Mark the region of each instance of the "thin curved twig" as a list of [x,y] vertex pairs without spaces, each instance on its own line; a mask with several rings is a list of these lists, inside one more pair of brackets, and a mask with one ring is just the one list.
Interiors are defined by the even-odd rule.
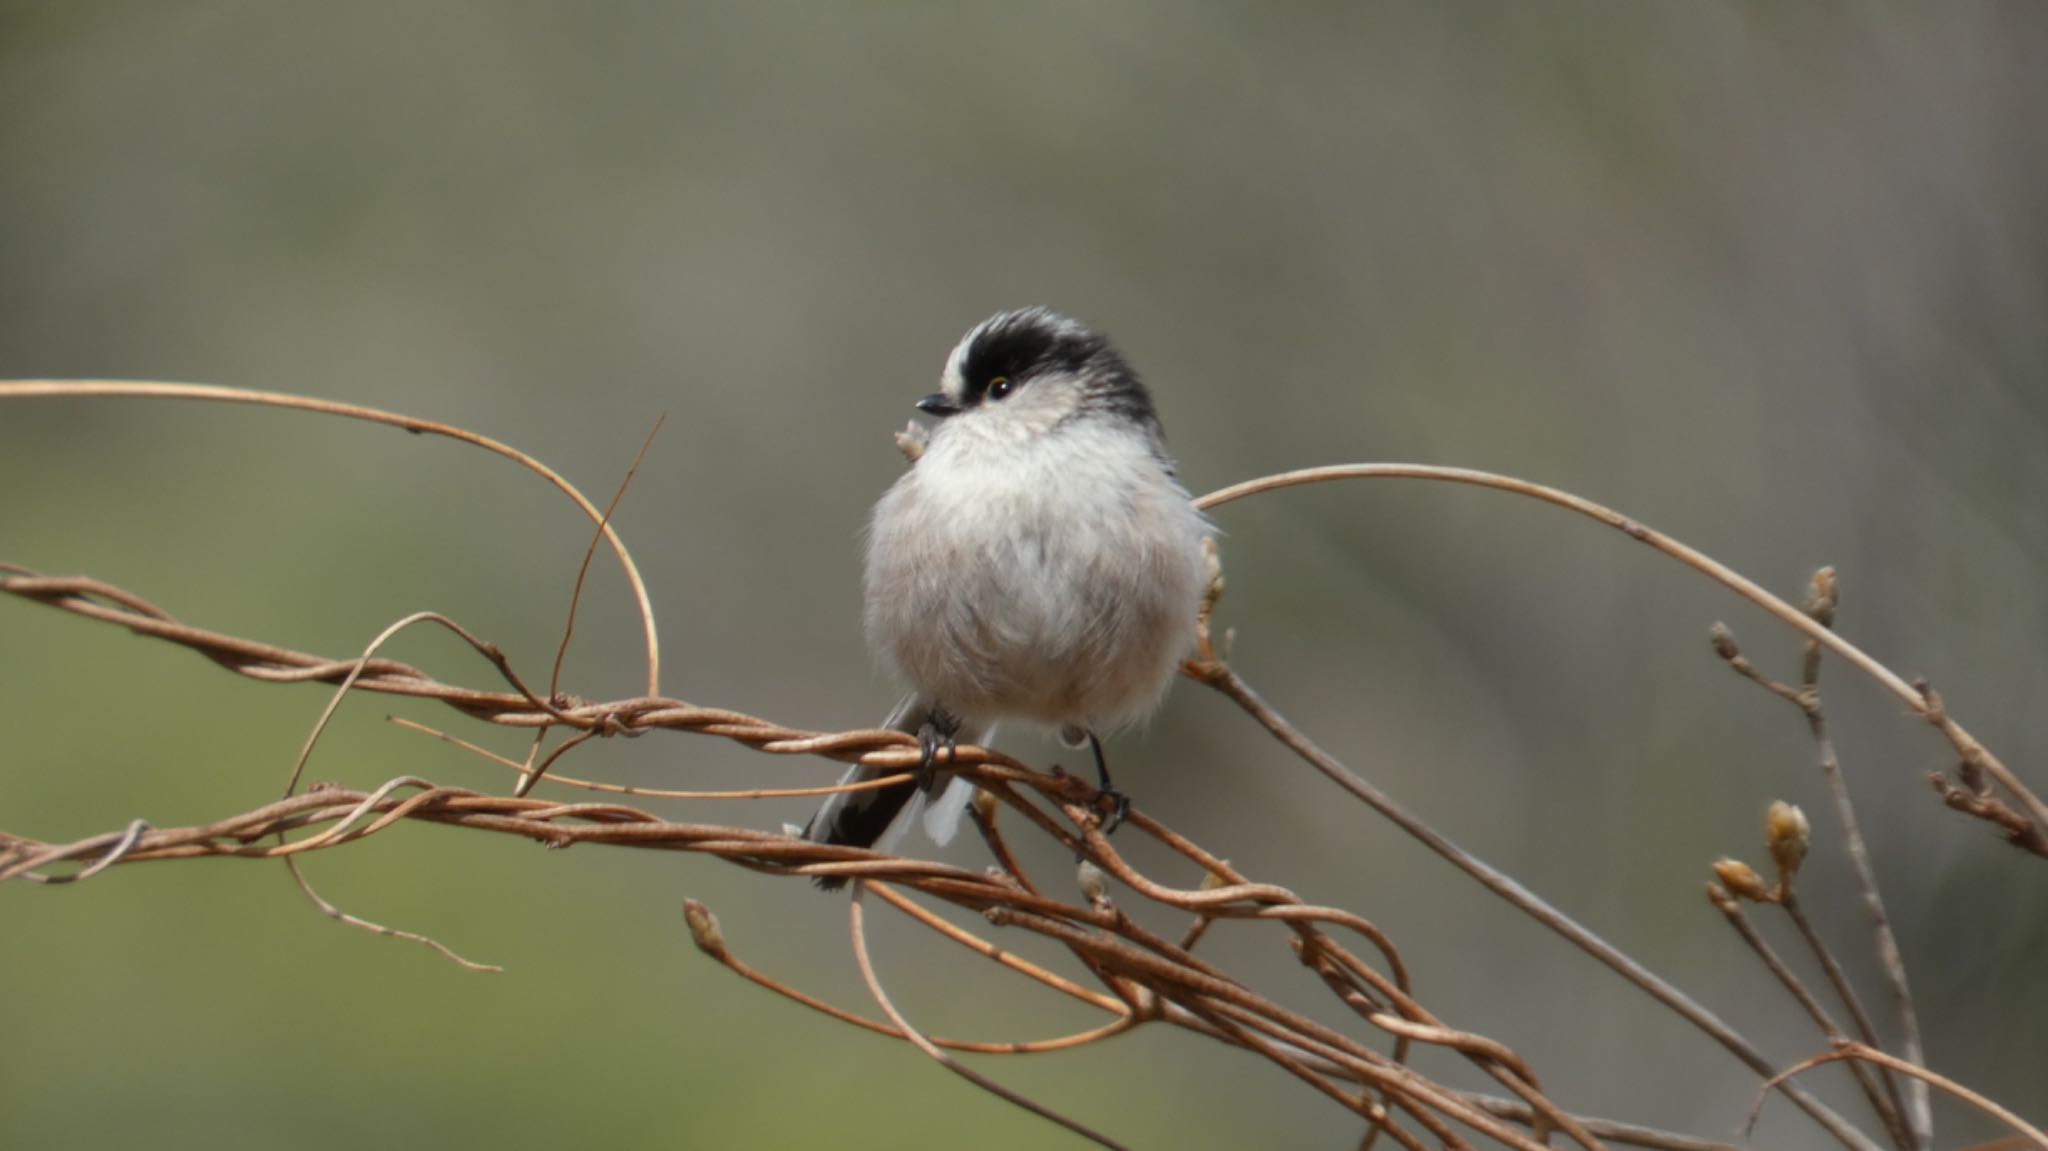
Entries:
[[1809,1058],[1779,1073],[1760,1088],[1758,1101],[1752,1108],[1744,1129],[1746,1135],[1755,1127],[1761,1107],[1761,1099],[1775,1085],[1825,1063],[1849,1059],[1869,1062],[1924,1082],[1962,1101],[2010,1128],[2033,1144],[2040,1151],[2048,1151],[2048,1132],[2023,1120],[2015,1113],[1979,1093],[1925,1068],[1863,1044],[1850,1041],[1836,1041],[1836,1050]]
[[[549,692],[551,697],[559,691],[560,677],[575,630],[576,618],[586,580],[597,548],[609,533],[614,514],[666,420],[666,414],[657,417],[599,519],[591,539],[585,549],[572,588],[568,612],[550,671]],[[658,677],[649,676],[648,695],[659,694]]]
[[1080,1122],[1051,1109],[981,1074],[949,1055],[911,1025],[896,1007],[880,982],[868,952],[865,936],[862,894],[869,888],[871,880],[862,879],[857,883],[849,904],[850,928],[856,962],[870,993],[904,1038],[937,1063],[985,1091],[1068,1130],[1103,1147],[1127,1151],[1124,1145]]
[[[1410,813],[1319,747],[1283,718],[1228,666],[1211,658],[1189,664],[1188,674],[1230,698],[1303,760],[1489,890],[1590,955],[1693,1024],[1760,1075],[1771,1075],[1774,1066],[1753,1044],[1707,1008],[1498,869],[1477,858]],[[1792,1083],[1781,1088],[1790,1099],[1845,1146],[1860,1151],[1878,1151],[1876,1145],[1833,1110]]]
[[389,927],[346,912],[320,895],[305,878],[295,857],[287,855],[284,860],[287,869],[299,890],[321,913],[341,923],[377,935],[422,946],[433,951],[445,959],[471,972],[490,974],[503,973],[501,965],[482,963],[468,959],[433,938],[418,933]]
[[[1773,977],[1794,999],[1824,1037],[1831,1042],[1848,1038],[1833,1017],[1758,931],[1733,893],[1719,884],[1709,884],[1707,897]],[[1848,1066],[1871,1107],[1899,1147],[1911,1147],[1912,1139],[1895,1095],[1887,1093],[1881,1080],[1883,1073],[1853,1062]]]
[[2048,836],[2048,805],[1962,726],[1930,703],[1927,693],[1767,589],[1702,552],[1603,505],[1562,490],[1508,476],[1463,468],[1396,463],[1337,465],[1297,470],[1254,479],[1209,493],[1194,502],[1205,511],[1261,493],[1302,485],[1355,479],[1400,478],[1454,483],[1510,492],[1570,510],[1616,530],[1676,560],[1737,593],[1778,620],[1830,650],[1898,698],[1910,711],[1934,724],[1966,759],[1978,764],[2022,805],[2044,836]]
[[361,405],[259,390],[173,382],[100,380],[0,380],[0,401],[16,398],[154,398],[229,403],[307,411],[397,427],[411,433],[441,436],[497,454],[536,474],[574,502],[601,531],[620,564],[641,616],[647,668],[646,694],[660,696],[660,647],[651,599],[632,556],[603,513],[572,484],[537,459],[492,438],[454,426]]
[[[840,1022],[892,1038],[907,1039],[906,1034],[891,1025],[873,1020],[836,1006],[759,971],[733,955],[720,927],[709,909],[695,900],[685,900],[685,918],[698,949],[737,975],[765,989]],[[930,1036],[932,1043],[947,1049],[971,1053],[997,1055],[1032,1054],[1069,1050],[1111,1037],[1135,1027],[1139,1021],[1131,1015],[1118,1015],[1107,1023],[1090,1030],[1042,1040],[1018,1041],[975,1041]],[[1104,1001],[1103,1009],[1114,1012],[1122,1005],[1106,996],[1093,996]],[[1078,989],[1084,998],[1093,994]]]
[[[775,798],[809,798],[883,789],[914,782],[917,776],[908,771],[855,782],[803,787],[705,790],[666,789],[609,783],[568,776],[549,771],[545,778],[551,783],[579,790],[644,798],[703,801],[753,800]],[[395,726],[418,732],[462,749],[497,765],[522,774],[529,772],[529,767],[444,731],[399,716],[387,715],[385,720]]]

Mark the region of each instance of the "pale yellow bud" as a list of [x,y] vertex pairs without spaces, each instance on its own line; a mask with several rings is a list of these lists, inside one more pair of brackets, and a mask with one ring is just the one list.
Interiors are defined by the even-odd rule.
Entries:
[[1766,822],[1767,845],[1780,874],[1781,882],[1788,882],[1796,874],[1807,853],[1810,839],[1810,823],[1797,806],[1779,800],[1773,802],[1767,813]]
[[1731,858],[1725,858],[1713,863],[1713,871],[1722,885],[1736,896],[1756,902],[1768,902],[1771,897],[1769,889],[1757,872],[1747,863]]

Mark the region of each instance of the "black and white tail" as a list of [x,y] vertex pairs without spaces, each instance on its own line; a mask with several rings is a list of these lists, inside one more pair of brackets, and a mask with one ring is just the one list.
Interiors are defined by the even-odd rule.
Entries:
[[[830,795],[802,830],[803,838],[819,843],[891,850],[921,808],[926,834],[942,847],[951,840],[975,788],[966,779],[941,772],[945,785],[935,800],[915,784]],[[916,736],[924,726],[932,706],[914,693],[905,697],[880,726]],[[964,724],[954,736],[958,744],[984,745],[993,733],[993,725]],[[855,764],[839,780],[843,784],[875,779],[894,772]],[[835,890],[845,885],[843,878],[821,877],[815,881],[822,889]],[[945,753],[940,751],[939,762],[943,766]]]

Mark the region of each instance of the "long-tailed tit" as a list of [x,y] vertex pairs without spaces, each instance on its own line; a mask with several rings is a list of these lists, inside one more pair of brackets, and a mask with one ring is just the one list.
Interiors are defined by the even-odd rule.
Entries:
[[[938,391],[915,405],[937,419],[922,453],[874,507],[865,560],[865,631],[875,652],[911,689],[883,724],[919,737],[929,787],[936,749],[960,742],[986,745],[998,721],[1021,721],[1056,729],[1068,746],[1093,746],[1103,788],[1122,807],[1125,801],[1110,785],[1098,737],[1143,718],[1156,707],[1194,643],[1197,611],[1207,578],[1203,542],[1212,530],[1175,478],[1149,392],[1104,335],[1040,307],[998,314],[971,329],[949,356]],[[906,785],[832,795],[802,832],[813,842],[876,846],[923,787]],[[925,829],[941,844],[950,839],[973,788],[958,778],[924,812]],[[878,777],[883,771],[855,766],[843,782]]]

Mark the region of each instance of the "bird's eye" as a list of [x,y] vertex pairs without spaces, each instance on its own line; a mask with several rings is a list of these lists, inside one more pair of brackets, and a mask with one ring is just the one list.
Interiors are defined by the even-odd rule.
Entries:
[[1014,385],[1008,377],[997,376],[991,379],[987,386],[986,393],[989,398],[995,400],[1001,400],[1011,393]]

